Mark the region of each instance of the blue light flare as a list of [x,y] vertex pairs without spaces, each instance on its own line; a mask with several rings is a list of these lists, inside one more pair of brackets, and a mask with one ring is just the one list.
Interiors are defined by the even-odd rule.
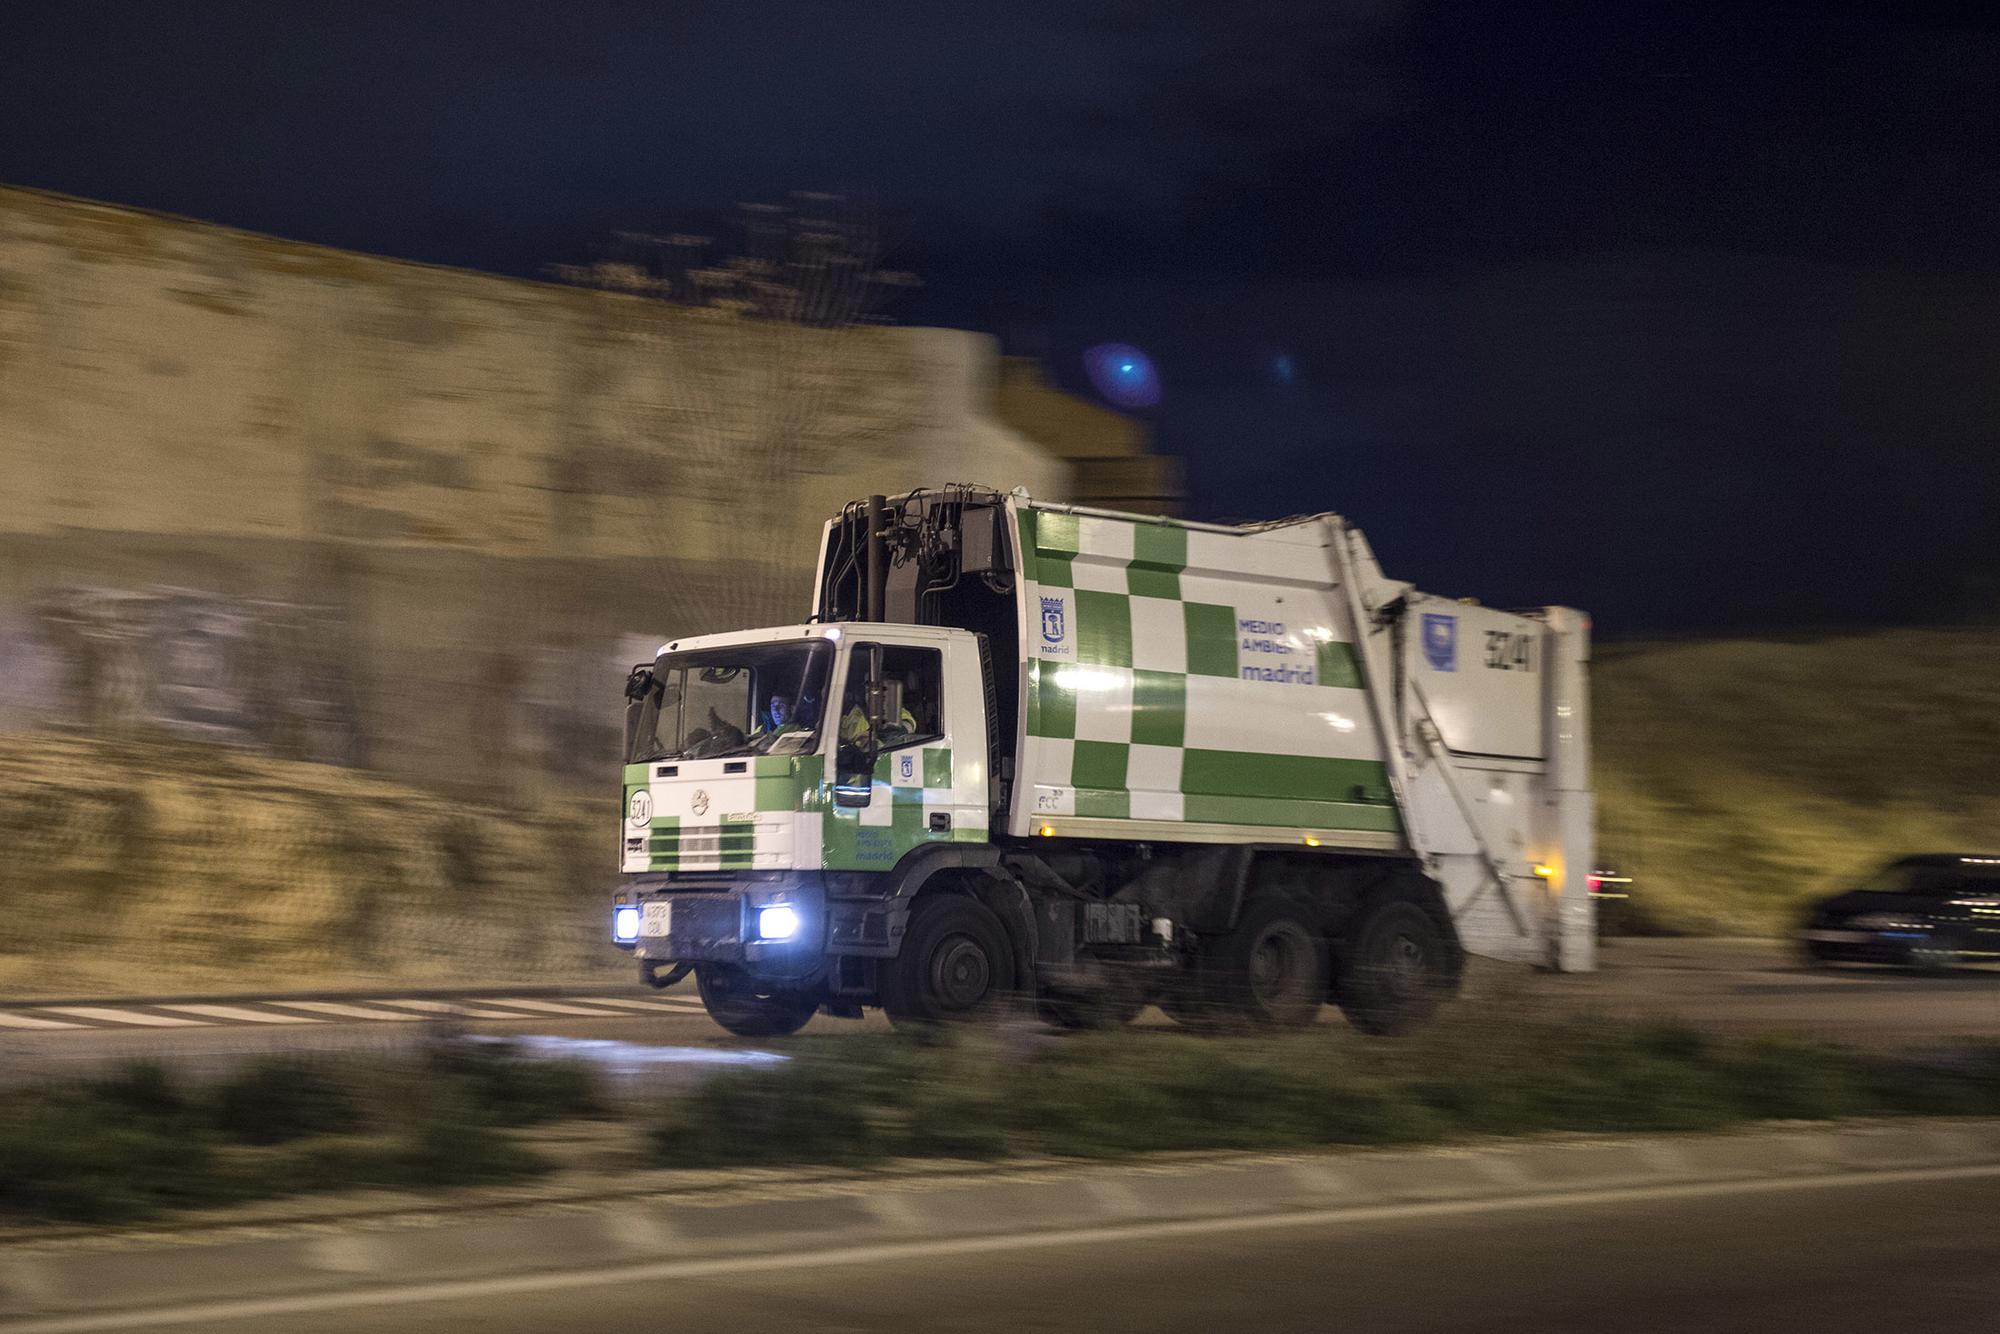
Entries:
[[1141,350],[1126,344],[1104,344],[1089,349],[1083,356],[1084,366],[1092,384],[1103,397],[1116,406],[1129,409],[1148,408],[1158,405],[1161,397],[1159,377],[1153,363]]

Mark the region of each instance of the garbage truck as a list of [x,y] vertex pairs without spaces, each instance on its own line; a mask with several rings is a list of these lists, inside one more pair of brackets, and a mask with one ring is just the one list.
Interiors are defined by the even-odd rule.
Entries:
[[1231,527],[1037,501],[1024,492],[955,485],[853,501],[824,527],[810,613],[802,623],[672,640],[628,677],[620,880],[611,896],[612,939],[656,988],[693,976],[707,1012],[726,1030],[753,1037],[793,1033],[819,1011],[852,1018],[878,1006],[898,1025],[1031,1012],[1066,1028],[1124,1024],[1151,1003],[1192,1028],[1278,1029],[1313,1023],[1329,1002],[1364,1032],[1393,1033],[1421,1020],[1456,990],[1467,952],[1563,971],[1593,967],[1587,616],[1562,606],[1507,612],[1386,578],[1361,531],[1333,513]]

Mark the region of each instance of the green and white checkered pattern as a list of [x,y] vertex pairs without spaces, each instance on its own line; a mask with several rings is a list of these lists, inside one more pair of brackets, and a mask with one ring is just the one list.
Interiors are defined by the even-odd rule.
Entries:
[[[1065,833],[1065,821],[1125,821],[1292,830],[1390,834],[1400,829],[1356,654],[1340,632],[1329,561],[1313,524],[1236,535],[1171,524],[1022,508],[1018,511],[1028,588],[1029,699],[1025,775],[1029,819]],[[1150,828],[1148,836],[1173,837],[1171,829]]]
[[[984,842],[988,836],[985,791],[967,790],[963,773],[955,775],[953,751],[947,740],[894,751],[877,757],[870,803],[864,807],[844,806],[830,801],[826,805],[825,868],[843,870],[887,869],[907,852],[926,841]],[[948,829],[931,829],[933,817],[948,816]]]
[[[886,869],[919,844],[937,841],[982,842],[988,839],[986,793],[969,772],[955,773],[952,747],[947,740],[879,755],[866,806],[836,803],[824,758],[818,755],[691,761],[626,766],[621,866],[625,872],[821,869],[846,870]],[[945,830],[930,827],[936,815],[949,816]]]

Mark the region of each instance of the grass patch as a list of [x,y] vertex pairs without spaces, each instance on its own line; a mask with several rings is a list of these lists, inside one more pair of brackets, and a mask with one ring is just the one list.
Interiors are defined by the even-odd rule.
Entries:
[[527,1058],[503,1043],[457,1042],[437,1044],[416,1057],[392,1060],[274,1058],[252,1062],[211,1083],[187,1084],[155,1065],[138,1065],[102,1079],[0,1092],[0,1219],[119,1223],[173,1210],[319,1191],[365,1187],[425,1189],[516,1179],[548,1170],[550,1163],[518,1140],[515,1129],[559,1119],[603,1114],[604,1102],[592,1071],[578,1064]]
[[800,1042],[789,1064],[726,1073],[663,1109],[649,1131],[654,1161],[670,1166],[851,1162],[890,1157],[1121,1156],[1172,1150],[1272,1150],[1336,1144],[1375,1145],[1551,1131],[1620,1132],[1708,1130],[1760,1120],[1920,1114],[2000,1114],[2000,1046],[1964,1047],[1930,1057],[1883,1056],[1788,1039],[1724,1040],[1677,1027],[1568,1017],[1515,1024],[1471,1018],[1400,1041],[1372,1040],[1336,1030],[1264,1039],[1214,1040],[1147,1030],[1016,1043],[972,1033],[920,1048],[895,1036]]
[[2000,678],[1990,667],[2000,647],[2000,628],[1902,630],[1801,641],[1713,640],[1605,648],[1591,668],[1600,858],[1637,878],[1632,899],[1606,914],[1614,922],[1694,932],[1763,933],[1790,929],[1802,903],[1895,856],[1913,852],[1985,849],[2000,823]]

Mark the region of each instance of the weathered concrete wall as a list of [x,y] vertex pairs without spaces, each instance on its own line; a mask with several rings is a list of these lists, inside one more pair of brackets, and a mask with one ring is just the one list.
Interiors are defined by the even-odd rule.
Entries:
[[820,520],[854,495],[956,479],[1067,496],[1069,466],[994,414],[996,349],[982,337],[946,330],[871,328],[837,332],[763,324],[626,297],[379,260],[34,192],[0,189],[0,729],[57,721],[104,732],[150,723],[304,758],[345,758],[407,776],[500,790],[593,774],[616,727],[619,679],[628,663],[666,635],[794,617],[804,605]]

